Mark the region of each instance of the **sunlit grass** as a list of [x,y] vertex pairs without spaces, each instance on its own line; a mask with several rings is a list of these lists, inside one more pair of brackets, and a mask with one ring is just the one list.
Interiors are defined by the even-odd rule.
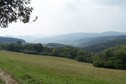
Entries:
[[5,70],[9,73],[21,84],[126,84],[126,71],[124,70],[116,70],[100,68],[96,68],[91,65],[93,64],[90,64],[79,62],[73,60],[65,59],[67,58],[62,58],[47,56],[28,55],[28,54],[17,53],[4,51],[0,51],[0,67]]

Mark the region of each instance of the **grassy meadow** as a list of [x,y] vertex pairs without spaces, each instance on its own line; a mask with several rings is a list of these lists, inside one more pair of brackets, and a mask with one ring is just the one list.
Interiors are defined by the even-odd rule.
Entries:
[[126,71],[124,70],[118,70],[99,68],[93,67],[93,65],[91,64],[80,62],[64,58],[61,58],[49,56],[30,55],[27,54],[19,53],[4,51],[0,51],[0,68],[1,68],[13,76],[19,83],[20,84],[126,84]]

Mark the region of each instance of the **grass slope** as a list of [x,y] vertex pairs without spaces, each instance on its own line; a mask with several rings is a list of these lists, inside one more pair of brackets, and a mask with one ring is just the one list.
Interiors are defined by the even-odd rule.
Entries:
[[105,69],[101,68],[96,68],[94,67],[90,64],[85,63],[77,62],[76,61],[63,58],[54,57],[46,56],[26,55],[28,54],[17,53],[4,51],[0,51],[0,67],[9,73],[21,84],[126,84],[126,71],[120,70]]

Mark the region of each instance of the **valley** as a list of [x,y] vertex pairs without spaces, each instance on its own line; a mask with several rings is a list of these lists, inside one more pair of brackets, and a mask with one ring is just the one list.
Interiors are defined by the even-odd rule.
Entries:
[[[115,32],[111,35],[107,33],[108,34],[104,33],[98,34],[98,37],[87,37],[87,38],[83,36],[82,37],[74,35],[71,36],[77,36],[73,38],[74,40],[68,39],[72,37],[66,35],[64,38],[61,36],[62,40],[58,39],[62,42],[58,42],[56,39],[54,43],[50,43],[50,42],[46,44],[37,42],[36,43],[28,42],[22,39],[6,37],[2,37],[3,41],[4,42],[0,44],[0,68],[11,75],[19,84],[125,84],[126,72],[125,73],[126,67],[126,56],[125,52],[126,48],[126,35],[123,33]],[[46,40],[44,41],[48,41],[50,40]],[[0,82],[2,83],[2,79]],[[73,44],[68,44],[71,43]]]

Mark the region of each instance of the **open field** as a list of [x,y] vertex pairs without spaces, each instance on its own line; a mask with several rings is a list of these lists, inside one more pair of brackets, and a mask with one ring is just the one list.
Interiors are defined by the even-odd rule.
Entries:
[[19,53],[4,51],[0,51],[0,68],[1,68],[13,76],[19,83],[20,84],[126,84],[126,71],[124,70],[116,70],[100,68],[96,68],[91,65],[93,64],[89,64],[80,62],[76,62],[76,61],[63,58],[53,57],[47,56],[43,56],[31,55]]

